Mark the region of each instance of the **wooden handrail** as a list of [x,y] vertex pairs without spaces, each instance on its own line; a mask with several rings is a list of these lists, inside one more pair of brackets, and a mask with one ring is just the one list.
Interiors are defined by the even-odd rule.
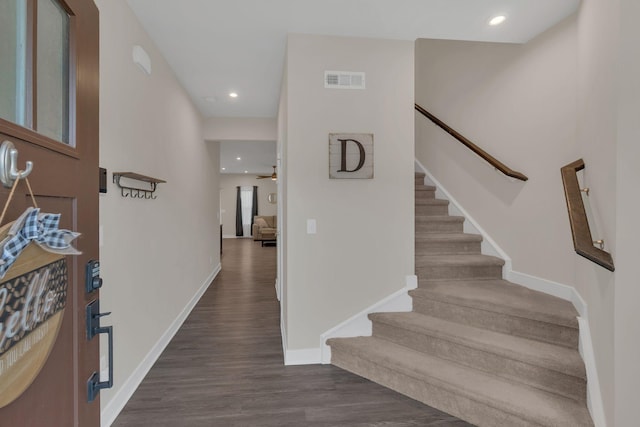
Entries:
[[467,147],[505,175],[523,181],[527,181],[528,177],[521,173],[510,168],[489,154],[452,128],[419,105],[415,103],[415,109],[418,111]]
[[615,269],[612,257],[610,253],[594,246],[594,242],[591,234],[578,180],[576,173],[585,168],[584,160],[580,159],[561,168],[561,173],[563,181],[565,195],[571,228],[574,246],[576,253],[613,272]]

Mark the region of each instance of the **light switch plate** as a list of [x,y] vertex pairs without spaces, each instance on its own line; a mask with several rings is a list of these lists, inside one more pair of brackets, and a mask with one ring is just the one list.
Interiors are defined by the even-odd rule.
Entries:
[[314,219],[307,219],[307,234],[316,234],[316,220]]

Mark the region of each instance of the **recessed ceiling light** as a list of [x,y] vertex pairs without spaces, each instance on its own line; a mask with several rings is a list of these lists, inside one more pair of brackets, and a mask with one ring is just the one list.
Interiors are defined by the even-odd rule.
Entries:
[[249,172],[247,171],[246,169],[244,172],[245,174]]
[[224,167],[222,167],[222,170],[224,171],[227,169]]
[[239,95],[235,92],[230,92],[229,95],[231,98],[237,98],[238,96]]
[[236,157],[236,160],[239,160],[237,161],[241,160],[241,157]]
[[489,24],[489,25],[494,26],[500,25],[502,23],[506,20],[506,16],[504,15],[498,15],[490,19]]

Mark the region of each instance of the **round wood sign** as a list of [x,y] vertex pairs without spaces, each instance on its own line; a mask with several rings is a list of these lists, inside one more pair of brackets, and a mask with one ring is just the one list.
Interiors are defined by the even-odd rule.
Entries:
[[[63,255],[47,252],[31,241],[20,254],[0,282],[0,409],[16,399],[32,384],[44,365],[56,340],[62,322],[67,296],[67,266],[66,259]],[[5,239],[12,223],[0,227],[0,240]]]

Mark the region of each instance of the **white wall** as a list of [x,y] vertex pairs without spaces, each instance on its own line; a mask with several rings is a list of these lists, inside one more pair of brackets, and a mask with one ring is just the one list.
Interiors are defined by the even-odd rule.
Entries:
[[220,174],[220,206],[222,214],[223,237],[235,237],[235,234],[237,186],[258,186],[258,215],[276,215],[277,208],[276,204],[269,203],[268,198],[269,193],[277,193],[277,187],[276,182],[269,179],[265,179],[257,180],[255,175],[235,174]]
[[[618,65],[619,19],[620,8],[616,0],[590,0],[583,3],[578,14],[578,42],[576,50],[578,54],[578,72],[575,80],[578,88],[577,155],[585,159],[584,185],[591,188],[589,200],[595,221],[590,224],[594,239],[604,239],[606,243],[605,249],[611,252],[615,263],[617,258],[616,241],[616,211],[617,189],[616,185],[617,95],[616,70]],[[595,347],[602,394],[609,426],[620,425],[614,419],[615,374],[614,367],[614,323],[616,276],[581,257],[576,256],[574,269],[577,288],[589,305],[590,326]]]
[[616,265],[615,300],[615,426],[632,426],[638,423],[638,385],[640,381],[640,341],[637,336],[640,329],[640,319],[637,306],[640,299],[640,288],[638,284],[638,261],[640,257],[640,228],[638,224],[638,212],[640,212],[640,203],[637,196],[640,179],[640,169],[637,164],[640,157],[640,123],[637,116],[640,111],[640,59],[637,54],[637,43],[640,38],[640,28],[637,23],[640,18],[640,3],[636,0],[621,0],[621,41],[619,45],[618,91],[619,95],[618,106],[617,182],[616,237],[615,260]]
[[[286,170],[286,226],[284,240],[286,255],[286,344],[290,350],[318,348],[320,334],[404,286],[405,276],[414,274],[414,207],[413,203],[414,125],[413,105],[414,91],[414,42],[302,35],[294,34],[288,36],[286,144],[284,161]],[[374,134],[374,178],[369,180],[330,180],[328,176],[328,134],[333,132],[361,132]],[[367,90],[333,90],[323,88],[324,70],[365,71]],[[317,220],[317,234],[306,234],[307,219]]]
[[[614,289],[627,289],[626,297],[635,296],[631,283],[621,284],[616,275],[575,254],[573,247],[560,174],[561,166],[583,157],[587,167],[581,177],[590,190],[589,207],[593,213],[592,233],[595,239],[603,238],[617,265],[621,251],[630,250],[631,244],[620,246],[616,240],[622,235],[617,221],[624,220],[623,205],[637,202],[619,200],[621,181],[628,182],[630,171],[618,168],[616,162],[631,157],[632,147],[618,142],[618,96],[616,71],[623,54],[618,55],[620,9],[615,1],[594,0],[583,3],[578,13],[526,45],[506,45],[430,40],[422,40],[417,43],[416,96],[417,102],[511,167],[530,176],[526,183],[510,182],[468,150],[420,116],[417,120],[416,156],[512,258],[514,270],[575,287],[586,302],[608,426],[614,424],[614,335],[628,336],[632,330],[616,324],[614,333],[614,314],[628,321],[629,311],[618,312]],[[628,119],[626,126],[631,136],[633,119]],[[636,356],[639,350],[635,343],[629,349]],[[627,84],[635,83],[635,78],[628,74]],[[615,342],[616,352],[626,346]],[[622,368],[627,373],[632,367],[627,363]],[[615,359],[626,357],[616,354]]]
[[[101,249],[101,269],[104,285],[101,291],[101,310],[114,313],[102,322],[114,326],[115,385],[113,389],[101,393],[102,408],[117,412],[125,401],[141,368],[148,365],[161,349],[157,347],[188,304],[209,281],[220,262],[219,249],[218,192],[210,190],[219,188],[217,143],[204,143],[201,117],[152,42],[134,17],[124,0],[97,0],[100,13],[100,166],[108,168],[108,193],[100,197],[100,223],[104,233]],[[110,177],[113,171],[131,171],[163,179],[168,183],[158,185],[157,200],[124,199]],[[136,44],[142,45],[151,57],[153,73],[148,77],[132,61],[132,47]]]
[[243,141],[273,141],[277,139],[277,124],[275,118],[223,118],[214,117],[205,119],[204,124],[204,139],[208,141],[232,141],[236,140]]

